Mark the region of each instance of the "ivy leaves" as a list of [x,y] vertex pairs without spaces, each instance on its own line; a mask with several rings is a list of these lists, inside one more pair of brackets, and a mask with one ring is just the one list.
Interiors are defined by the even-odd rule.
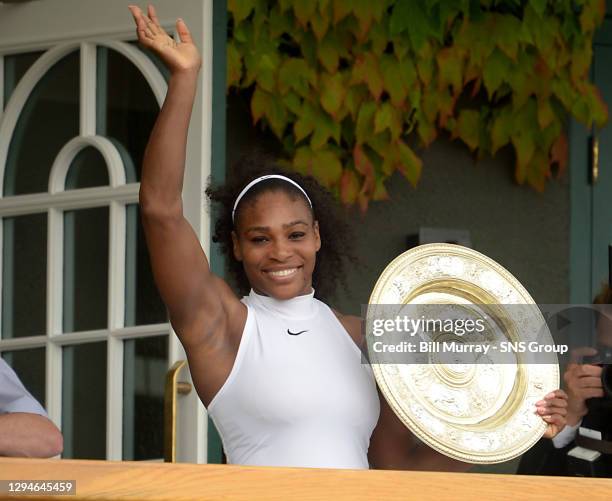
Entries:
[[595,87],[588,82],[593,32],[603,19],[604,1],[539,0],[525,3],[511,0],[428,0],[422,1],[382,0],[375,2],[367,0],[228,0],[231,21],[227,52],[227,88],[254,88],[251,103],[252,121],[266,123],[284,144],[296,170],[314,175],[346,204],[358,204],[364,211],[370,201],[386,199],[385,181],[397,170],[412,184],[417,185],[423,165],[414,148],[428,146],[442,130],[465,143],[479,157],[494,153],[507,144],[516,151],[516,180],[542,190],[554,164],[562,170],[567,163],[567,142],[562,129],[567,112],[588,125],[602,126],[607,121],[607,109]]

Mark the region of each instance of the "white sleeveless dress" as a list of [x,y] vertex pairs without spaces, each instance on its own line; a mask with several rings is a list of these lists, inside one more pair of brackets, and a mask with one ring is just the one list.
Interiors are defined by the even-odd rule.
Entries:
[[227,380],[208,406],[208,411],[221,436],[228,462],[233,464],[333,468],[368,468],[367,453],[371,434],[378,420],[380,405],[371,368],[362,362],[362,354],[328,305],[314,298],[314,293],[283,301],[252,292],[241,300],[248,306],[247,319],[234,365]]

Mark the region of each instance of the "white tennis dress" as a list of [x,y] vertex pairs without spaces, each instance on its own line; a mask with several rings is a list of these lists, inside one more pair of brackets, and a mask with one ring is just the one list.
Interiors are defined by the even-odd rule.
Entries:
[[207,408],[221,436],[228,462],[234,464],[334,468],[368,468],[367,453],[371,434],[378,420],[380,405],[371,368],[362,362],[362,354],[333,312],[327,305],[313,297],[314,293],[283,301],[252,292],[241,300],[248,306],[247,319],[234,365],[227,380]]

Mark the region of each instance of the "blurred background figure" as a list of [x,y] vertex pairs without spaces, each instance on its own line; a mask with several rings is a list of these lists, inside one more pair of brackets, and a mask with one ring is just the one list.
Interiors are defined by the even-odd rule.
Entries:
[[577,349],[574,354],[574,361],[565,368],[563,378],[568,396],[567,426],[551,440],[544,440],[523,456],[518,473],[534,474],[612,477],[612,307],[612,288],[606,284],[593,301],[598,307],[596,311],[596,346]]

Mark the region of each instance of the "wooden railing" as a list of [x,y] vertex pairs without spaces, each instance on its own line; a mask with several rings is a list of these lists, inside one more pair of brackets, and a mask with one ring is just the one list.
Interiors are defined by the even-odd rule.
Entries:
[[349,500],[397,500],[416,499],[423,500],[466,499],[482,500],[565,499],[612,499],[612,479],[603,479],[459,473],[339,470],[231,466],[223,465],[168,464],[160,463],[21,459],[0,458],[0,481],[13,480],[67,480],[76,482],[76,494],[59,496],[23,493],[7,496],[6,492],[0,494],[0,499],[57,499],[68,501],[89,499],[106,500],[270,500],[296,501],[309,499],[338,501]]

